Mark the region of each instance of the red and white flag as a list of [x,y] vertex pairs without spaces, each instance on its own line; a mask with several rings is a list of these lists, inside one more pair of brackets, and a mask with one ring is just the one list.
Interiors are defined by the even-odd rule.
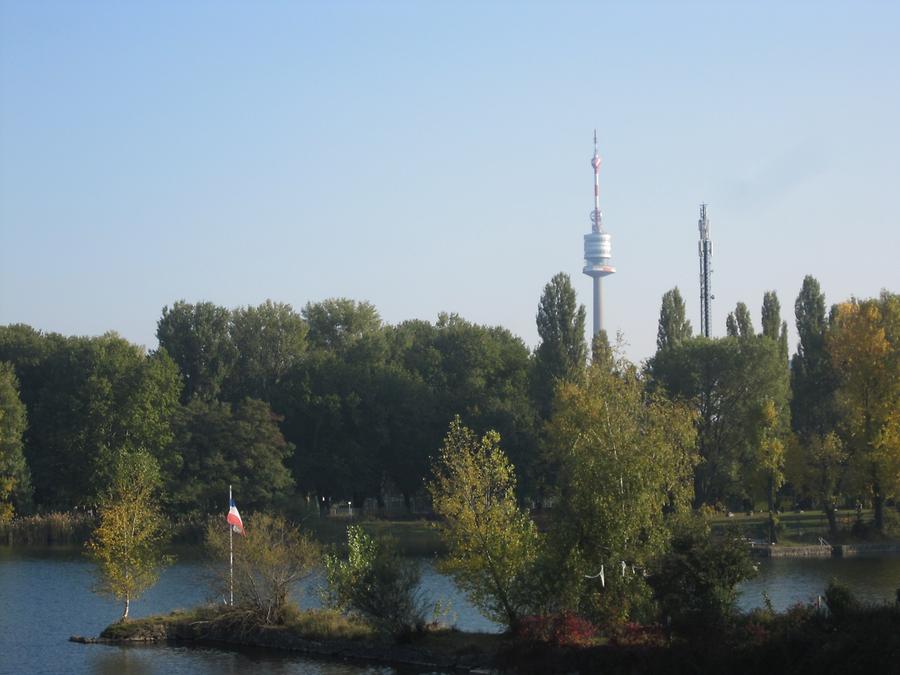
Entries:
[[232,527],[233,531],[243,535],[244,534],[244,530],[241,518],[233,497],[230,501],[230,507],[227,516],[227,521]]

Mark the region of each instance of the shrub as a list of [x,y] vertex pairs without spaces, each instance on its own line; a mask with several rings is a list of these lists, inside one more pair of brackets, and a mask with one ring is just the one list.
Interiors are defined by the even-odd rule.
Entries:
[[[234,592],[235,606],[247,611],[247,623],[268,624],[283,624],[288,612],[288,597],[292,587],[313,572],[320,558],[319,545],[282,517],[261,513],[248,516],[245,536],[234,536]],[[207,532],[207,545],[215,563],[214,581],[217,593],[227,598],[229,593],[229,570],[227,565],[229,546],[228,526],[221,520],[209,524]]]
[[698,523],[690,523],[674,535],[669,551],[656,560],[648,579],[664,617],[670,618],[673,629],[686,634],[725,628],[733,616],[737,596],[736,585],[755,574],[746,544],[734,538],[711,539],[708,528]]
[[425,624],[424,602],[419,591],[420,571],[418,565],[401,557],[392,539],[374,540],[360,526],[351,526],[347,529],[348,543],[348,558],[344,561],[336,555],[327,555],[324,560],[328,586],[325,599],[326,603],[341,610],[358,613],[380,633],[401,637],[415,631],[423,631]]
[[883,515],[884,522],[883,529],[883,533],[888,537],[893,538],[900,537],[900,511],[896,508],[886,508]]
[[641,647],[659,647],[666,644],[666,637],[662,627],[656,624],[643,624],[635,622],[627,622],[618,628],[612,636],[612,642],[618,646]]
[[836,579],[832,579],[827,587],[825,591],[825,600],[830,613],[835,622],[840,623],[861,608],[861,604],[849,588],[841,583]]
[[362,640],[372,637],[373,631],[367,624],[352,617],[348,617],[337,611],[329,609],[322,609],[301,611],[292,605],[288,605],[284,614],[284,625],[304,638],[312,640]]
[[597,634],[595,626],[585,619],[569,611],[565,611],[551,614],[527,616],[521,619],[516,628],[516,637],[526,641],[535,642],[544,642],[554,646],[586,646],[591,644],[595,641]]

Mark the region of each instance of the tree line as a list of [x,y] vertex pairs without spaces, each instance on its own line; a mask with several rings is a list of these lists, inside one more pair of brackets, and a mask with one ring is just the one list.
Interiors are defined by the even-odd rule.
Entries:
[[[363,500],[393,491],[409,499],[422,490],[434,455],[455,416],[478,433],[496,429],[518,474],[518,497],[565,504],[566,467],[558,443],[579,437],[575,421],[567,437],[558,427],[560,406],[590,379],[587,363],[613,363],[634,382],[635,414],[661,400],[688,410],[696,462],[690,469],[693,503],[747,509],[762,499],[774,515],[779,499],[805,503],[829,511],[849,499],[874,504],[877,526],[884,526],[884,504],[898,493],[900,384],[898,296],[884,291],[879,298],[841,303],[827,312],[817,281],[807,276],[795,306],[800,345],[789,360],[786,328],[775,293],[763,297],[762,332],[756,334],[748,308],[740,302],[726,322],[726,338],[694,338],[677,288],[663,296],[656,353],[643,367],[624,366],[603,334],[589,348],[584,337],[585,313],[566,274],[558,274],[545,286],[536,314],[540,343],[534,351],[503,327],[476,325],[450,313],[432,322],[414,320],[387,326],[371,304],[342,298],[307,304],[298,313],[290,305],[268,301],[258,306],[230,309],[206,302],[179,302],[163,309],[157,327],[159,349],[147,353],[112,332],[99,337],[68,337],[17,324],[0,329],[0,514],[91,506],[109,484],[117,455],[141,447],[157,460],[164,480],[163,506],[171,515],[219,511],[230,483],[248,509],[281,509],[300,498]],[[629,443],[646,443],[646,430],[619,428],[623,482],[637,469],[628,466]],[[683,434],[682,418],[653,433]]]
[[807,275],[794,305],[799,342],[795,353],[788,359],[787,326],[780,316],[780,304],[774,291],[763,297],[760,333],[755,332],[748,307],[740,301],[726,319],[726,337],[714,339],[693,336],[677,287],[664,295],[660,316],[656,355],[646,365],[648,381],[676,399],[687,402],[696,413],[697,446],[700,462],[694,474],[694,503],[751,509],[762,500],[772,515],[772,537],[776,536],[778,507],[820,508],[826,512],[832,534],[837,532],[836,508],[856,504],[873,506],[876,529],[884,530],[886,502],[896,498],[900,489],[900,296],[884,290],[878,298],[852,299],[828,308],[817,279]]

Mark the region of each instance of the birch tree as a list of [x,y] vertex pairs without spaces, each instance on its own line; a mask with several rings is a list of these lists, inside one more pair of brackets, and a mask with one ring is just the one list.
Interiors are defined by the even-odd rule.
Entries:
[[111,484],[101,499],[99,511],[99,524],[87,545],[89,553],[98,566],[99,580],[95,590],[112,596],[124,603],[120,622],[128,619],[130,604],[157,581],[160,569],[170,561],[161,550],[166,541],[166,529],[158,503],[157,493],[160,482],[159,468],[155,459],[145,450],[121,451],[114,461]]
[[450,552],[442,567],[485,615],[514,629],[534,601],[528,589],[527,578],[538,555],[539,535],[534,523],[517,505],[515,493],[516,481],[514,469],[499,446],[500,435],[491,430],[481,438],[464,426],[457,417],[452,423],[434,467],[434,478],[428,486],[436,513],[443,518],[441,530]]

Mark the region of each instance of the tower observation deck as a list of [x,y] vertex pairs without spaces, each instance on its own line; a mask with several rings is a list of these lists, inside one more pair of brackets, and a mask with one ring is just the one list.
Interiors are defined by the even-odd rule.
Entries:
[[597,148],[597,138],[595,129],[594,134],[594,154],[590,162],[594,172],[594,208],[590,214],[591,232],[584,235],[584,264],[583,273],[591,277],[593,281],[593,328],[592,335],[596,336],[603,328],[603,313],[602,278],[615,273],[615,268],[610,266],[611,254],[611,235],[606,232],[603,225],[599,199],[599,172],[601,161]]

